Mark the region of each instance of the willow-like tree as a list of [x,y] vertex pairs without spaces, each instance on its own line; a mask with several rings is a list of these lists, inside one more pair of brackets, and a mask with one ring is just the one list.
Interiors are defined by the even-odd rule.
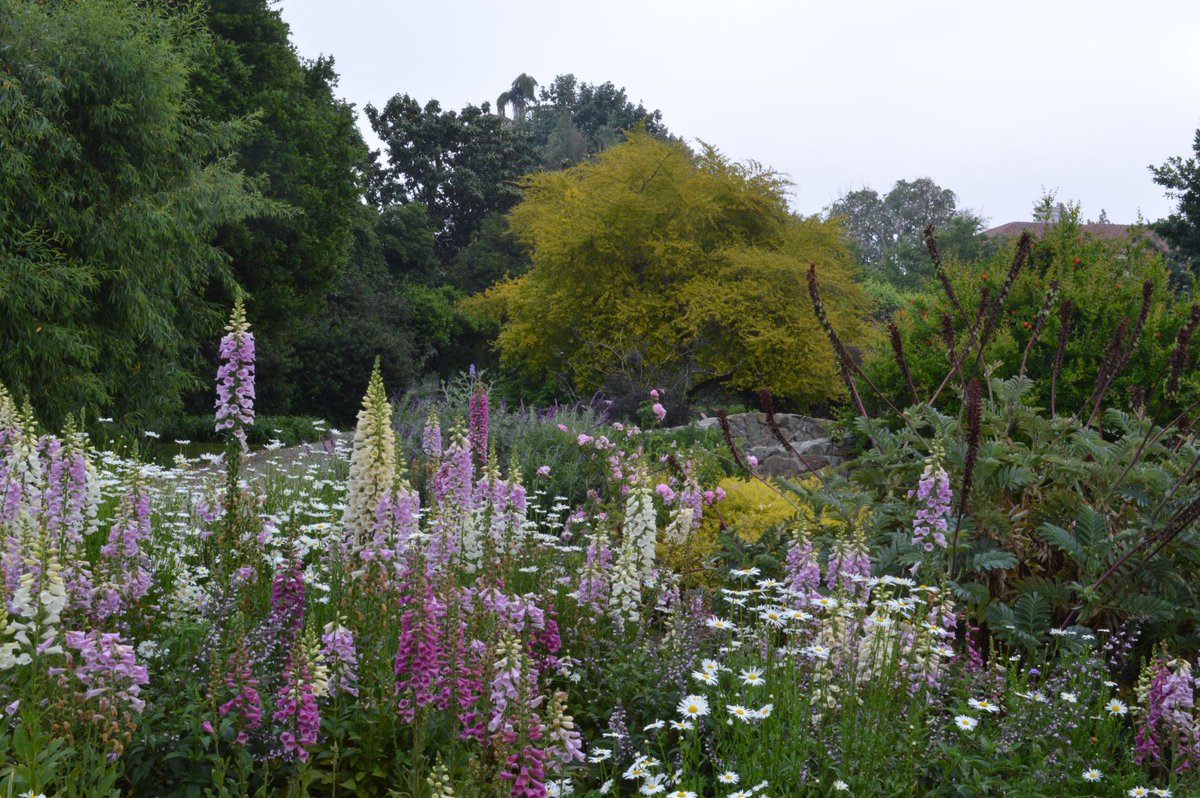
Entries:
[[696,156],[680,143],[663,141],[636,131],[592,161],[564,171],[535,173],[524,179],[525,198],[508,217],[514,234],[530,251],[532,270],[473,299],[478,308],[504,319],[498,341],[503,363],[533,382],[556,378],[581,391],[601,389],[615,395],[633,396],[652,386],[673,386],[676,398],[711,385],[737,391],[765,386],[794,406],[813,406],[837,398],[842,390],[829,346],[807,299],[805,277],[809,263],[816,263],[831,318],[848,341],[861,340],[866,333],[863,293],[852,278],[853,264],[836,224],[790,214],[785,198],[786,179],[756,164],[733,163],[709,146]]
[[164,13],[156,5],[92,0],[69,3],[0,3],[0,282],[0,379],[19,395],[28,395],[43,420],[56,427],[67,413],[86,411],[128,416],[160,417],[178,409],[180,392],[194,383],[198,342],[219,329],[223,312],[203,298],[219,282],[227,292],[233,281],[225,256],[211,245],[216,229],[268,208],[226,156],[245,126],[235,122],[216,124],[196,114],[188,90],[190,77],[212,45],[194,16]]

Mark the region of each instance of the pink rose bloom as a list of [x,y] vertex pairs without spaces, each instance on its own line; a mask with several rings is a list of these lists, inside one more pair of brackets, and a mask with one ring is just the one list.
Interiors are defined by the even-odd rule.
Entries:
[[656,402],[651,409],[659,422],[662,422],[666,416],[666,411],[662,404]]
[[561,423],[560,422],[557,426],[557,427],[560,431],[564,431],[564,432],[568,430],[567,426]]
[[656,389],[651,389],[650,394],[651,398],[656,401],[659,399],[659,391]]
[[593,437],[582,432],[577,438],[578,445],[585,445],[593,441]]
[[758,465],[758,458],[752,455],[748,455],[747,458],[748,463],[751,469],[755,469]]
[[550,472],[550,468],[547,464],[539,467],[536,471],[537,475],[544,477],[549,476]]

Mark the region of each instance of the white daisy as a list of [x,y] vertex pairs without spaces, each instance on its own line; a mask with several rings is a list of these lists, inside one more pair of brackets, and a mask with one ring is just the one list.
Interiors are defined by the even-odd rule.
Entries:
[[1084,771],[1082,775],[1082,779],[1087,782],[1097,782],[1101,781],[1103,777],[1103,773],[1097,769],[1091,768]]
[[750,669],[743,669],[740,673],[740,678],[743,684],[747,685],[758,686],[766,683],[760,670],[752,668]]
[[737,784],[740,780],[740,776],[736,772],[730,771],[725,771],[717,775],[718,782],[724,784]]
[[1077,695],[1072,692],[1060,692],[1060,698],[1065,702],[1073,704],[1077,703],[1078,699]]
[[960,729],[966,731],[973,731],[978,725],[978,720],[969,716],[961,715],[957,715],[954,720],[955,725]]
[[1127,714],[1128,710],[1127,706],[1119,700],[1113,699],[1106,704],[1106,708],[1111,715],[1118,716],[1123,716]]
[[704,696],[691,694],[684,697],[676,707],[680,715],[686,718],[692,718],[707,716],[711,710],[708,701]]
[[968,705],[973,709],[995,713],[999,711],[1000,707],[986,699],[975,699],[973,698],[968,700]]

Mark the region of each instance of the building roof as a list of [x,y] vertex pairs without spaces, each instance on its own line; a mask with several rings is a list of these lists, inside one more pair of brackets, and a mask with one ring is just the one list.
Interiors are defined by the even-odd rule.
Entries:
[[[984,235],[990,238],[998,237],[1017,236],[1028,231],[1033,238],[1040,238],[1051,224],[1036,222],[1014,221],[984,231]],[[1101,223],[1079,224],[1080,229],[1098,238],[1108,239],[1126,237],[1132,225]]]
[[[1088,223],[1079,225],[1080,230],[1096,238],[1103,239],[1118,239],[1127,237],[1136,229],[1140,229],[1143,235],[1157,248],[1167,250],[1167,243],[1144,226],[1104,223]],[[1027,232],[1035,239],[1041,238],[1048,227],[1053,226],[1053,223],[1016,221],[1007,223],[984,231],[984,235],[989,238],[1015,237]]]

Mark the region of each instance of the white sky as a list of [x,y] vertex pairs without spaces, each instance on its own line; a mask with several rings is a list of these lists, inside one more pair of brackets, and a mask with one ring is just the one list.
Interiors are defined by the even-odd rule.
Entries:
[[[960,207],[974,209],[994,225],[1027,218],[1043,187],[1058,191],[1058,199],[1081,201],[1084,218],[1095,218],[1103,207],[1113,223],[1162,217],[1173,207],[1145,168],[1174,155],[1188,155],[1200,118],[1200,2],[1193,0],[1108,1],[848,0],[837,2],[754,0],[608,0],[604,2],[336,0],[282,0],[280,7],[302,57],[334,56],[342,95],[360,109],[402,92],[455,109],[494,100],[523,71],[548,84],[557,74],[572,73],[582,82],[624,85],[631,100],[662,111],[664,124],[675,134],[712,143],[734,160],[756,160],[792,177],[794,209],[816,214],[844,192],[866,186],[884,192],[897,180],[926,176],[957,193]],[[360,113],[360,127],[378,147]]]

